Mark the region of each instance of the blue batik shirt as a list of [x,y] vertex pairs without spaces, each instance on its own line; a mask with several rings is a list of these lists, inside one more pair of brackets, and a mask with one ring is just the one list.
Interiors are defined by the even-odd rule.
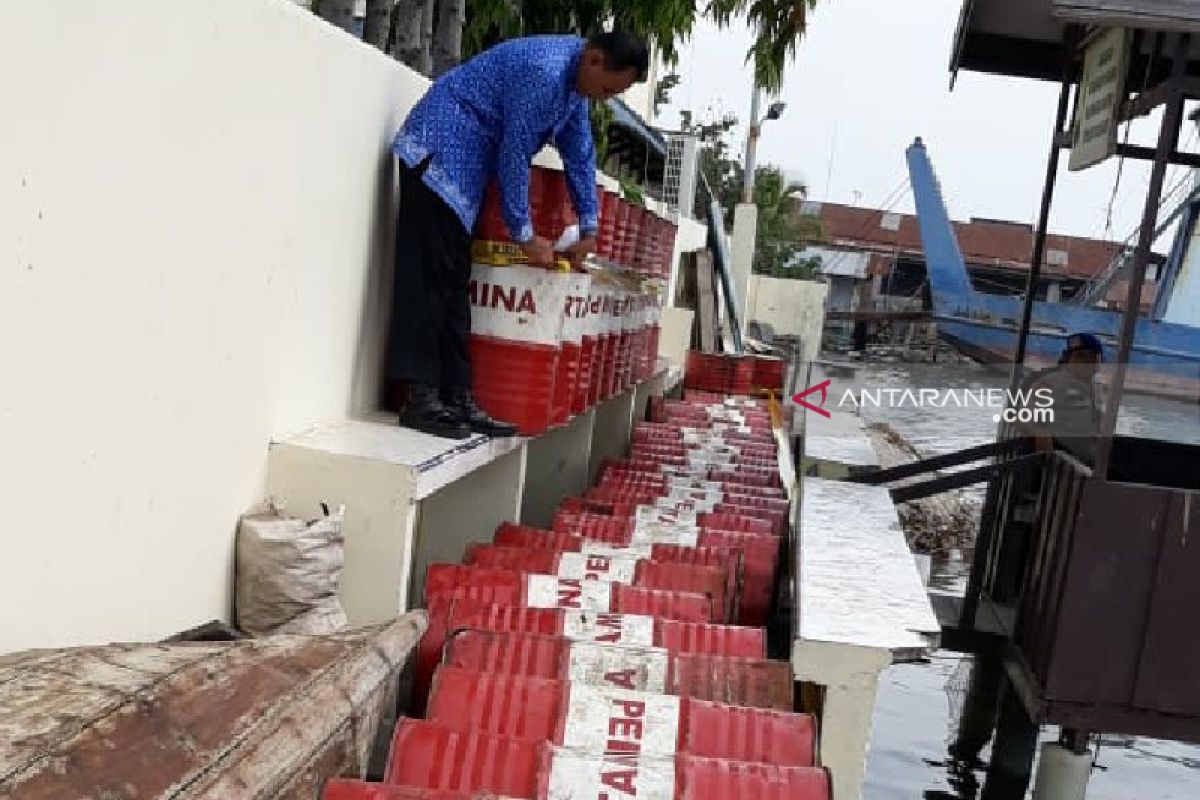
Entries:
[[577,92],[577,75],[585,41],[575,36],[540,36],[507,41],[475,57],[438,79],[413,109],[394,140],[393,152],[411,168],[432,157],[422,180],[454,210],[468,231],[473,230],[490,177],[498,178],[503,218],[514,241],[524,243],[534,237],[528,201],[531,159],[545,145],[553,142],[562,157],[569,190],[584,234],[594,233],[598,226],[595,155],[587,100]]

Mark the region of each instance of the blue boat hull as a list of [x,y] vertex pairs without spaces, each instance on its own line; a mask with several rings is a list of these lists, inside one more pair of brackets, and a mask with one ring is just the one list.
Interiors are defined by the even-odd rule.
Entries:
[[[974,290],[925,147],[919,139],[906,152],[927,268],[934,315],[941,336],[970,355],[985,361],[1013,361],[1024,302],[1022,298],[984,294]],[[1126,384],[1126,390],[1200,401],[1200,327],[1143,318],[1137,321]],[[1064,348],[1067,335],[1084,332],[1096,334],[1105,344],[1108,361],[1115,359],[1122,314],[1108,310],[1062,303],[1035,302],[1025,356],[1032,365],[1055,364]],[[1193,209],[1172,253],[1172,265],[1179,265],[1200,209]]]

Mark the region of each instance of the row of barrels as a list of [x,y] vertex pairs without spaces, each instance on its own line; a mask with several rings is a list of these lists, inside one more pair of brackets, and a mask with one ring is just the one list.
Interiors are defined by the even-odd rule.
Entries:
[[[596,188],[599,211],[599,227],[597,233],[597,256],[610,264],[647,277],[668,279],[673,258],[677,226],[671,221],[623,197],[619,189],[600,184]],[[535,166],[530,173],[529,200],[531,219],[535,232],[553,242],[569,227],[578,223],[565,172]],[[475,239],[485,242],[511,242],[510,233],[504,220],[499,189],[494,183],[487,189],[474,232]]]
[[383,784],[340,781],[328,785],[323,800],[443,800],[496,797],[532,800],[701,799],[751,796],[768,800],[829,800],[829,777],[818,763],[816,721],[797,709],[790,663],[768,659],[766,631],[789,503],[779,477],[775,436],[764,400],[706,397],[653,403],[650,420],[636,425],[626,457],[606,463],[594,487],[561,503],[548,530],[505,522],[486,540],[468,546],[460,563],[429,566],[423,591],[431,622],[417,655],[414,705],[423,715],[397,724]]

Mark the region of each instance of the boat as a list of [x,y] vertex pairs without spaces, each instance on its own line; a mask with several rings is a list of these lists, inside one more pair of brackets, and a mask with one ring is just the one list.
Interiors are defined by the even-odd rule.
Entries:
[[[974,290],[925,143],[919,138],[905,151],[926,260],[933,315],[940,337],[964,353],[984,363],[1013,363],[1025,298],[990,294]],[[1126,391],[1200,402],[1200,246],[1194,246],[1200,212],[1200,199],[1194,194],[1175,214],[1182,220],[1159,283],[1159,291],[1149,316],[1138,318],[1126,381]],[[1057,363],[1070,333],[1093,332],[1105,345],[1109,361],[1116,355],[1122,312],[1068,302],[1034,302],[1025,362],[1036,369]]]

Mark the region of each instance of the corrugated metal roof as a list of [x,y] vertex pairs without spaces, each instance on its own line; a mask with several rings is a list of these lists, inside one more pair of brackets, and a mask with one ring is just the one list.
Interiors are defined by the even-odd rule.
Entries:
[[[923,250],[918,223],[914,215],[902,213],[895,231],[883,225],[885,211],[827,203],[822,203],[815,211],[825,228],[827,249],[856,248],[922,258]],[[970,223],[954,222],[955,230],[965,261],[972,266],[990,266],[1021,271],[1028,270],[1033,240],[1033,229],[1026,224],[987,220],[976,220]],[[1046,249],[1059,253],[1042,266],[1046,273],[1082,279],[1094,277],[1109,265],[1120,249],[1117,244],[1099,240],[1050,234]]]
[[660,132],[649,125],[635,112],[628,105],[618,98],[613,98],[608,101],[608,105],[613,114],[612,124],[624,129],[641,140],[661,157],[665,158],[667,154],[667,142]]
[[[951,56],[951,71],[965,70],[1060,82],[1062,75],[1062,48],[1067,24],[1105,25],[1150,30],[1200,31],[1200,4],[1190,0],[964,0]],[[1135,56],[1129,71],[1141,81],[1145,76],[1146,60]],[[1200,59],[1200,42],[1193,42],[1192,59]],[[1149,42],[1143,46],[1143,54],[1153,43]]]

